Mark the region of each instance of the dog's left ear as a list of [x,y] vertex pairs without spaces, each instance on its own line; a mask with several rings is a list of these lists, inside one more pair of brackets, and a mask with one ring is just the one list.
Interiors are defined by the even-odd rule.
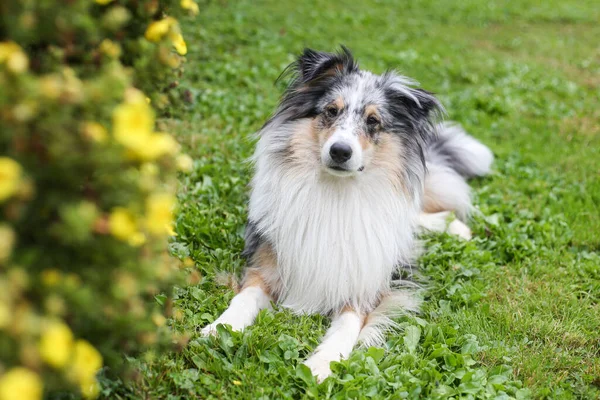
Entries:
[[417,84],[405,77],[392,73],[388,73],[383,76],[382,84],[388,101],[390,106],[389,108],[395,120],[399,122],[405,129],[407,125],[417,136],[426,141],[435,134],[436,119],[444,113],[443,107],[437,98],[432,93],[422,89],[413,87]]
[[341,45],[341,50],[336,53],[330,53],[317,51],[307,48],[299,57],[296,63],[299,83],[304,84],[310,84],[325,78],[332,77],[358,71],[359,68],[349,49]]

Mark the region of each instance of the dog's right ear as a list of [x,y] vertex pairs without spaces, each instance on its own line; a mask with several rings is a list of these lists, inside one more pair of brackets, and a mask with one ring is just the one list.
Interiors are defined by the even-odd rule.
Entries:
[[359,67],[351,53],[346,47],[342,46],[341,51],[334,53],[321,52],[306,48],[303,53],[298,59],[296,64],[298,75],[299,83],[304,84],[308,84],[326,78],[358,71]]

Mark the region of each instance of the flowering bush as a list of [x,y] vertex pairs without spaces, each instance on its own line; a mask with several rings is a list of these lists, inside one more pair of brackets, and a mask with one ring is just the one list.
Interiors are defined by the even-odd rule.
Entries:
[[44,393],[73,390],[90,399],[97,396],[100,389],[95,376],[104,365],[115,371],[122,369],[122,354],[134,354],[172,338],[164,325],[168,302],[163,294],[172,283],[178,266],[167,254],[167,238],[172,232],[176,168],[190,168],[191,159],[179,153],[179,146],[168,133],[155,131],[155,113],[177,97],[171,93],[187,48],[175,16],[198,13],[195,1],[121,0],[72,0],[64,3],[53,0],[17,0],[0,3],[0,261],[0,399],[40,399]]

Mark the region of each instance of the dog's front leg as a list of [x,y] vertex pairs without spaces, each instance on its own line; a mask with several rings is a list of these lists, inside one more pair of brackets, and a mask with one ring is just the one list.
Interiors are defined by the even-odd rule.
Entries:
[[352,309],[346,309],[334,318],[322,342],[316,349],[314,353],[304,362],[311,370],[320,383],[331,374],[330,362],[347,358],[356,344],[365,319],[364,315],[361,314]]
[[229,324],[234,331],[241,331],[252,324],[260,311],[261,310],[270,307],[272,299],[267,287],[261,277],[255,270],[251,269],[246,275],[242,289],[232,300],[229,306],[226,310],[219,318],[209,325],[203,328],[201,332],[204,336],[216,333],[216,328],[218,324]]

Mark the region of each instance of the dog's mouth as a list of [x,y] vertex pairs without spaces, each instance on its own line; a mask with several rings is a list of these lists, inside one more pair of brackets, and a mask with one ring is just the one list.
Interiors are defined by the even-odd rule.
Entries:
[[354,175],[358,172],[362,172],[364,170],[364,166],[362,166],[356,170],[352,170],[347,168],[342,167],[338,165],[328,165],[326,168],[327,172],[328,172],[333,175],[345,177]]

